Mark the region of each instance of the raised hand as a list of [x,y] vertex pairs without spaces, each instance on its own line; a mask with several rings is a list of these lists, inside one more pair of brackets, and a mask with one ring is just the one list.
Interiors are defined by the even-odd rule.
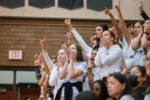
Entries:
[[44,37],[40,42],[41,45],[45,45],[46,36],[44,34]]
[[67,48],[67,43],[65,41],[61,46],[62,49],[66,50],[68,47]]
[[69,47],[72,43],[72,41],[71,40],[67,40],[67,44]]
[[44,38],[40,41],[41,47],[43,52],[45,52],[45,46],[46,36],[44,34]]
[[141,1],[139,5],[139,10],[141,14],[143,11],[143,2]]
[[34,65],[36,66],[40,66],[41,64],[41,56],[37,54],[35,54],[34,57],[35,58]]
[[106,15],[110,15],[111,14],[109,10],[107,9],[109,8],[105,8],[105,13]]
[[39,54],[35,54],[34,57],[36,60],[39,58]]
[[70,40],[72,35],[71,32],[68,32],[66,35],[67,39]]
[[68,40],[67,39],[67,44],[69,47],[72,43],[72,36],[71,32],[68,32],[66,35],[66,36]]
[[120,8],[120,0],[118,0],[118,4],[115,5],[115,7],[118,11]]
[[65,19],[64,23],[68,26],[71,26],[71,22],[70,18],[66,19]]
[[40,59],[39,61],[38,59],[34,61],[34,65],[36,66],[40,66],[41,64]]

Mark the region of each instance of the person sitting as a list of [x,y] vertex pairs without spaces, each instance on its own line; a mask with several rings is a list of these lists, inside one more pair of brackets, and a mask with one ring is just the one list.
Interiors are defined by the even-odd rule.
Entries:
[[115,100],[134,100],[133,96],[130,95],[130,86],[128,81],[125,75],[124,75],[120,73],[113,73],[109,75],[107,79],[107,88],[109,96],[110,96]]
[[128,80],[129,78],[129,83],[131,84],[132,92],[133,90],[133,95],[136,99],[137,100],[143,100],[144,98],[146,88],[145,88],[144,84],[146,80],[146,75],[145,68],[142,66],[133,66],[131,69],[131,70]]

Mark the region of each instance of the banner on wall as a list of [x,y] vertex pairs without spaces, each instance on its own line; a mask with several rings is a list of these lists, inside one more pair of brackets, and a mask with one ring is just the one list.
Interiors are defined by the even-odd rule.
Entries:
[[83,7],[83,0],[58,0],[58,6],[63,8],[70,9],[70,10],[73,9],[79,8]]
[[29,5],[34,7],[41,8],[46,8],[51,7],[55,5],[55,0],[29,0]]
[[99,11],[103,11],[105,8],[112,9],[112,0],[87,0],[87,8],[93,10]]
[[[89,9],[99,11],[103,11],[105,8],[112,9],[112,0],[87,0],[87,9]],[[64,8],[72,10],[73,9],[82,8],[83,6],[83,0],[58,0],[58,7]],[[41,8],[41,9],[44,8],[48,8],[54,6],[55,6],[55,0],[29,0],[29,5],[34,7]],[[25,0],[0,0],[0,6],[9,7],[7,8],[12,8],[23,7],[25,4]]]
[[23,7],[25,3],[25,0],[0,0],[0,6],[3,6],[9,8],[14,8]]

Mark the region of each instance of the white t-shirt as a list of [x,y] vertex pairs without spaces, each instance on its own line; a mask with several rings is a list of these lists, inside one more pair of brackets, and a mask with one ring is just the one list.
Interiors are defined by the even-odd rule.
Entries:
[[121,97],[120,100],[136,100],[130,95],[125,95]]
[[54,99],[55,97],[57,93],[57,92],[61,86],[63,82],[63,80],[60,80],[59,77],[59,73],[62,69],[63,68],[59,68],[59,72],[58,73],[57,67],[54,67],[51,72],[49,80],[49,85],[51,86],[55,86],[54,91]]
[[150,100],[150,94],[146,94],[144,98],[144,100]]
[[[84,78],[85,74],[86,76],[87,68],[87,63],[85,62],[74,62],[73,67],[75,68],[73,69],[78,69],[84,72],[83,74],[79,76],[74,79],[69,79],[69,73],[67,69],[65,80],[64,78],[64,82],[68,82],[68,81],[72,83],[80,81],[82,82]],[[68,66],[70,66],[69,64]]]
[[[131,62],[132,60],[131,64],[132,66],[139,65],[143,66],[143,64],[145,57],[145,52],[142,46],[139,46],[136,51],[133,50],[131,46],[129,48],[129,52],[128,53],[130,57]],[[135,37],[131,42],[131,44],[134,40],[135,42]]]
[[89,85],[89,80],[86,74],[83,84],[83,91],[90,91],[91,89]]
[[90,58],[92,50],[92,48],[87,45],[79,33],[74,29],[72,31],[73,35],[77,41],[80,45],[82,49],[86,54],[88,58]]
[[[67,70],[66,75],[66,76],[64,80],[64,82],[71,82],[72,83],[80,81],[83,82],[83,80],[86,74],[87,70],[87,66],[86,62],[74,62],[74,67],[73,65],[74,69],[78,69],[84,72],[83,73],[83,74],[79,76],[74,79],[69,79],[69,73]],[[73,86],[72,89],[73,87],[73,91],[72,96],[73,98],[79,94],[79,92],[77,88]],[[65,88],[64,87],[62,88],[61,99],[64,98],[64,92]]]
[[[84,62],[74,62],[74,67],[73,65],[74,69],[78,69],[84,72],[83,73],[83,74],[79,76],[74,79],[69,79],[69,73],[67,69],[66,73],[66,76],[64,80],[64,82],[71,82],[72,83],[80,81],[83,82],[83,80],[86,74],[87,70],[87,64]],[[79,94],[79,92],[77,88],[73,86],[72,88],[73,90],[72,96],[73,98]],[[64,93],[65,89],[63,86],[61,96],[61,100],[63,100],[64,96]]]
[[99,49],[94,61],[95,65],[99,67],[100,67],[100,79],[102,79],[102,78],[107,76],[108,74],[116,72],[121,72],[121,68],[123,57],[122,49],[118,46],[120,45],[115,44],[117,45],[114,45],[108,49],[104,47],[100,48]]
[[44,53],[44,58],[47,65],[50,71],[55,67],[57,66],[52,62],[52,61],[47,52]]
[[131,62],[129,54],[128,56],[129,48],[129,47],[127,42],[124,36],[123,39],[121,43],[123,51],[123,55],[127,69],[130,71],[131,67]]
[[100,67],[97,67],[92,69],[93,79],[94,81],[99,80],[100,80]]

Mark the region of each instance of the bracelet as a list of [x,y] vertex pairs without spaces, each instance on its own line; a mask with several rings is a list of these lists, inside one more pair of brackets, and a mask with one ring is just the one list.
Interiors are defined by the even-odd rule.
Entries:
[[150,33],[147,32],[145,32],[143,33],[148,35]]
[[45,77],[48,79],[49,77],[49,75],[47,73]]

